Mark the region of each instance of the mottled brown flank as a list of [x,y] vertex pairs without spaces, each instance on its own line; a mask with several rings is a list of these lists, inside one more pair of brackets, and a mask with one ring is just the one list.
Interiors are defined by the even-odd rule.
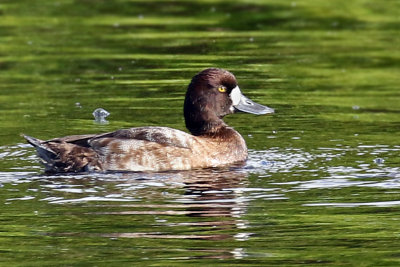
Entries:
[[[201,72],[193,78],[188,88],[184,105],[184,113],[186,125],[191,134],[165,127],[143,127],[119,130],[114,132],[95,135],[77,135],[58,138],[47,141],[42,141],[28,136],[24,136],[29,143],[36,147],[37,151],[48,171],[59,172],[74,172],[92,170],[152,171],[185,170],[200,168],[217,167],[245,161],[247,157],[247,148],[244,140],[239,133],[225,124],[222,119],[226,115],[232,113],[232,101],[229,96],[229,92],[237,85],[236,79],[230,72],[219,69],[208,69]],[[219,86],[223,86],[227,89],[227,93],[217,91]]]
[[[98,152],[101,169],[108,170],[154,171],[179,170],[187,170],[195,168],[217,167],[246,160],[247,156],[247,149],[244,141],[238,133],[229,127],[224,128],[219,132],[212,135],[201,137],[192,136],[177,130],[159,127],[154,130],[150,126],[149,131],[161,130],[172,131],[174,139],[180,139],[176,137],[182,135],[188,141],[189,145],[185,148],[143,140],[109,138],[111,137],[95,139],[90,142],[94,150]],[[162,135],[161,131],[155,136]]]

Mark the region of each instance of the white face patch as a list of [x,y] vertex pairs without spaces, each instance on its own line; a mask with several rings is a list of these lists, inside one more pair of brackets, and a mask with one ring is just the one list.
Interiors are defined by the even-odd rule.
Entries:
[[230,94],[230,97],[232,101],[232,105],[235,106],[239,104],[241,97],[242,99],[242,94],[240,89],[237,85],[235,88],[233,88]]

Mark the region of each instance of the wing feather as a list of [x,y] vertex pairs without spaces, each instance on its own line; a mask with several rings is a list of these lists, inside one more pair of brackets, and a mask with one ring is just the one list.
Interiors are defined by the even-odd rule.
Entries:
[[136,128],[124,129],[109,133],[95,136],[89,139],[88,142],[90,146],[94,141],[98,141],[103,138],[124,139],[139,140],[157,143],[158,144],[173,146],[183,148],[190,148],[192,142],[193,136],[185,132],[167,127],[138,127]]

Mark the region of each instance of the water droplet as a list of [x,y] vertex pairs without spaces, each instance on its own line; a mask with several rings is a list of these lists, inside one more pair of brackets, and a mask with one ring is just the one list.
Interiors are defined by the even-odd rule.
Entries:
[[375,160],[374,158],[374,163],[377,164],[382,164],[386,161],[382,158],[376,158]]
[[360,106],[356,105],[355,105],[351,108],[354,110],[359,110],[360,108]]
[[105,118],[111,114],[103,108],[98,108],[91,114],[94,116],[95,120],[95,122],[102,124],[107,124],[108,122]]

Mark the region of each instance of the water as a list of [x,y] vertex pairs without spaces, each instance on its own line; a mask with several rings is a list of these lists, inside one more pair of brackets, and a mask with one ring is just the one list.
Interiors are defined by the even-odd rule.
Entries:
[[[337,266],[396,266],[400,265],[399,218],[400,204],[399,83],[399,3],[395,1],[283,1],[166,1],[94,1],[41,1],[3,1],[0,5],[0,220],[0,264],[7,266],[101,265],[145,265],[294,266],[298,265]],[[33,149],[19,136],[23,133],[45,139],[58,136],[111,131],[115,129],[148,125],[167,126],[184,130],[182,104],[186,87],[193,75],[206,67],[223,67],[235,73],[244,94],[257,102],[273,107],[277,113],[271,116],[233,115],[224,120],[243,135],[249,147],[249,159],[245,166],[187,172],[82,174],[46,176]],[[99,106],[109,111],[108,125],[93,122],[92,112]]]

